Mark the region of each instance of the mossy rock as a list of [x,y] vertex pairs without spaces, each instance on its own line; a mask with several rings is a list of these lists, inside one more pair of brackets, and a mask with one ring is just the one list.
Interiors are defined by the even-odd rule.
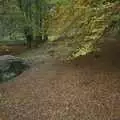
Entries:
[[8,81],[9,80],[19,75],[23,72],[30,67],[30,64],[26,61],[20,58],[14,56],[8,55],[2,55],[4,56],[0,56],[0,82]]

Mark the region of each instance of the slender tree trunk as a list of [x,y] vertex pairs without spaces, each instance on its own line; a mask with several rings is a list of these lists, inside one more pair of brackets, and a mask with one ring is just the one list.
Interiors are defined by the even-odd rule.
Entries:
[[47,41],[48,39],[48,35],[46,34],[44,34],[44,41]]
[[31,28],[27,27],[28,28],[24,28],[24,33],[26,38],[26,42],[27,48],[31,48],[32,47],[33,35]]
[[39,34],[40,39],[38,40],[42,41],[43,40],[42,37],[42,33],[43,35],[42,30],[42,23],[43,25],[42,21],[43,22],[42,18],[43,20],[42,15],[40,15],[40,27],[39,25],[40,29],[40,36]]
[[38,22],[37,22],[39,26],[37,27],[39,27],[38,31],[35,31],[39,33],[35,36],[35,45],[37,48],[39,44],[42,43],[43,39],[42,35],[43,37],[42,28],[42,17],[40,15]]

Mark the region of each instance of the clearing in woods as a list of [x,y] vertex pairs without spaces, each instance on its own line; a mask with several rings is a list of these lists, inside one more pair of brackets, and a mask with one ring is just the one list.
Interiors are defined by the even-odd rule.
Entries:
[[[117,41],[117,43],[111,43],[104,46],[98,58],[93,57],[93,55],[84,56],[79,59],[72,62],[71,63],[61,62],[47,55],[47,57],[43,57],[43,52],[40,48],[41,52],[40,51],[39,55],[42,60],[36,62],[33,60],[33,67],[19,76],[16,81],[0,84],[0,120],[120,120],[120,45]],[[37,57],[33,59],[39,59]]]

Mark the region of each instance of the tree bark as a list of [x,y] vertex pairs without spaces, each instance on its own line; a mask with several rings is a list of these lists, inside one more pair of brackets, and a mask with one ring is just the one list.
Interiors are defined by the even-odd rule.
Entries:
[[26,42],[27,48],[31,48],[32,47],[33,35],[32,31],[30,27],[26,27],[25,29],[24,27],[24,33],[26,38]]

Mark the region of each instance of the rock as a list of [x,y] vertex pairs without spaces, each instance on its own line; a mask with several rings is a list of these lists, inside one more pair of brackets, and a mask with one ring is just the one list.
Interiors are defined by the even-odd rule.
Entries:
[[13,78],[19,75],[24,71],[30,67],[30,64],[26,61],[18,57],[13,56],[9,55],[2,55],[4,56],[0,56],[0,82],[2,82]]

